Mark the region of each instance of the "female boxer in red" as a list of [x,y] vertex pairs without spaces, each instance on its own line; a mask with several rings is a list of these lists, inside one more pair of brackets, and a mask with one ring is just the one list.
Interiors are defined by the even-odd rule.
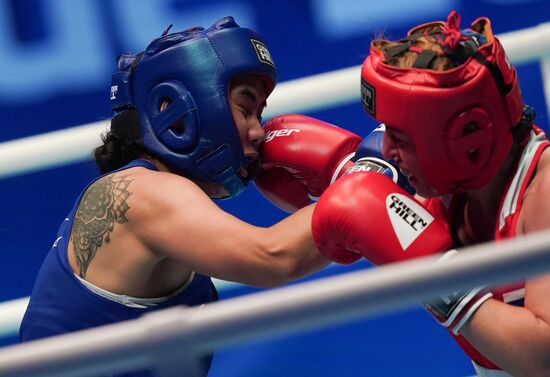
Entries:
[[[342,230],[329,229],[327,219],[332,218],[332,224],[345,223],[350,236],[360,234],[369,241],[353,248],[375,263],[379,264],[442,250],[443,245],[448,248],[499,240],[550,228],[550,144],[543,131],[535,126],[533,110],[523,103],[516,72],[491,28],[488,18],[477,19],[469,29],[461,30],[459,14],[452,12],[446,22],[429,23],[412,29],[404,39],[396,42],[377,40],[371,44],[370,54],[362,66],[362,103],[369,115],[387,126],[382,148],[384,157],[395,161],[419,195],[425,197],[424,205],[430,213],[416,207],[412,198],[393,194],[387,212],[398,205],[400,213],[407,213],[407,226],[414,220],[416,229],[423,232],[423,246],[408,254],[407,245],[387,246],[398,231],[392,229],[382,245],[376,244],[376,234],[364,226],[366,210],[373,216],[374,204],[365,196],[363,207],[355,212],[341,203],[353,193],[356,199],[367,189],[372,192],[372,178],[367,174],[353,174],[338,181],[323,194],[313,215],[313,233],[319,248],[333,260],[345,251],[336,247],[334,239]],[[479,376],[550,376],[550,276],[543,276],[515,284],[469,290],[444,302],[431,303],[426,306],[450,332],[473,362]],[[444,225],[435,230],[428,226],[444,218]],[[376,196],[381,197],[399,190],[390,187]],[[448,241],[444,240],[443,228],[450,234]],[[377,191],[386,184],[378,183]]]

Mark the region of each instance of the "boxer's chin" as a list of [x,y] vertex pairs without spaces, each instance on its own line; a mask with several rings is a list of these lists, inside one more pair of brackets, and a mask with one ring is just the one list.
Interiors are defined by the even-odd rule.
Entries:
[[260,159],[255,159],[252,163],[245,167],[242,167],[239,172],[239,176],[241,180],[247,186],[249,182],[254,180],[258,175],[260,171],[261,167],[261,163]]

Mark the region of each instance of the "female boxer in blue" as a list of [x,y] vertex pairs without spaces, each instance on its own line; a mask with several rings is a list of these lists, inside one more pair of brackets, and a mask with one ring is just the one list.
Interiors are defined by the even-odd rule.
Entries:
[[[271,227],[263,228],[248,224],[223,211],[211,200],[239,195],[260,169],[259,155],[265,132],[259,123],[266,101],[276,84],[275,63],[260,36],[252,30],[239,27],[231,17],[225,17],[208,29],[196,28],[161,36],[136,56],[126,54],[119,57],[110,92],[111,105],[115,113],[103,144],[95,150],[96,161],[103,175],[86,186],[63,223],[38,275],[20,331],[21,341],[28,341],[135,318],[149,312],[178,305],[196,306],[217,300],[217,294],[210,277],[264,287],[279,285],[320,269],[330,262],[318,252],[312,240],[310,228],[312,206],[307,206]],[[294,117],[286,121],[283,115],[270,127],[278,135],[292,134],[297,137],[272,139],[266,149],[272,161],[276,155],[293,156],[298,163],[290,170],[297,172],[299,163],[309,162],[319,165],[328,177],[321,186],[322,174],[313,174],[318,189],[327,185],[333,174],[330,165],[339,166],[340,156],[348,156],[360,142],[360,137],[339,128],[305,117]],[[264,175],[262,192],[274,191],[279,204],[291,201],[299,193],[304,195],[294,209],[305,205],[302,199],[308,197],[301,183],[292,189],[277,190],[280,179],[269,181]],[[327,143],[323,148],[294,148],[298,144],[308,144],[308,140]],[[278,132],[286,126],[298,130],[309,123],[316,126],[294,132]],[[207,373],[212,358],[205,357],[200,374]],[[151,372],[143,371],[134,376],[148,376]]]

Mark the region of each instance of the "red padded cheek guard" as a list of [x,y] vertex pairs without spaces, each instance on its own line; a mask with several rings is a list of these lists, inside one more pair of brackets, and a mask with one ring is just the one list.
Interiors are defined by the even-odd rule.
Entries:
[[[416,146],[419,158],[424,168],[430,185],[441,195],[450,192],[467,190],[483,186],[492,178],[506,157],[512,143],[510,128],[517,124],[521,118],[522,101],[515,70],[509,63],[499,42],[491,33],[487,19],[479,19],[472,27],[483,28],[488,42],[477,50],[480,57],[471,57],[462,65],[448,71],[394,67],[384,63],[384,54],[372,43],[369,56],[362,66],[362,103],[367,112],[378,121],[407,133]],[[478,129],[470,134],[464,134],[465,126],[474,122]],[[417,27],[410,32],[418,32]]]

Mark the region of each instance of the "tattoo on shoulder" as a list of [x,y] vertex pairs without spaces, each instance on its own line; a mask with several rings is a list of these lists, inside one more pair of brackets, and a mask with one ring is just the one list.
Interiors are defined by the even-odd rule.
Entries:
[[133,180],[127,176],[111,175],[98,180],[87,189],[80,202],[74,218],[71,236],[80,277],[85,278],[87,270],[97,251],[104,243],[110,242],[110,235],[114,227],[114,223],[122,223],[129,222],[125,213],[130,209],[126,201],[132,193],[127,189]]

